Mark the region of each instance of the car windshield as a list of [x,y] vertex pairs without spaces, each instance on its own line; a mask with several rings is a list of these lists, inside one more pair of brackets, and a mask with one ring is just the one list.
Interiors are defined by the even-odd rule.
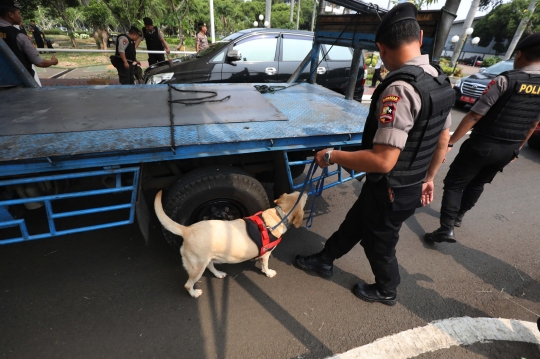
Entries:
[[230,41],[226,41],[222,40],[218,42],[203,50],[199,51],[196,55],[196,57],[201,57],[213,52],[229,44]]
[[489,74],[498,75],[503,72],[511,70],[514,68],[513,61],[504,61],[496,64],[487,68],[484,72]]

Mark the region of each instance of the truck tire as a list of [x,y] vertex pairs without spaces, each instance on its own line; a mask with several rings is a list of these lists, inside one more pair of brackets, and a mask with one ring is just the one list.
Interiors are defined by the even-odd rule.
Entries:
[[[267,194],[261,183],[247,173],[237,168],[224,167],[208,167],[195,170],[185,175],[168,190],[164,198],[163,205],[165,213],[176,222],[188,226],[199,221],[213,219],[232,220],[251,215],[259,211],[269,208],[269,203]],[[182,242],[182,238],[163,229],[164,237],[173,248],[178,249]]]

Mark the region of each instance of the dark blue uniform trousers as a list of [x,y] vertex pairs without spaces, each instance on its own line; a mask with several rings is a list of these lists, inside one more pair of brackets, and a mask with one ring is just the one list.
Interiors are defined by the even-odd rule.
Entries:
[[400,281],[399,271],[395,248],[399,238],[399,231],[404,221],[414,214],[416,208],[421,206],[421,184],[403,188],[393,188],[395,197],[394,202],[390,201],[387,184],[384,179],[377,182],[372,182],[366,179],[359,197],[347,214],[345,219],[341,224],[339,228],[327,241],[325,245],[325,251],[331,256],[337,259],[347,253],[358,243],[362,245],[373,272],[378,289],[395,294]]
[[519,154],[520,142],[512,142],[494,139],[473,133],[462,145],[445,178],[440,221],[442,226],[453,227],[454,220],[459,212],[465,212],[473,208],[483,192],[485,183],[491,183],[498,172],[502,172],[503,168],[515,157]]

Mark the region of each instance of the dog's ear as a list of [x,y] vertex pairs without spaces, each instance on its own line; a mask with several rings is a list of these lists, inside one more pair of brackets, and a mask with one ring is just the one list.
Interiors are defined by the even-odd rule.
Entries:
[[284,196],[286,196],[286,194],[282,194],[278,199],[274,200],[274,202],[276,205],[280,205],[282,204],[284,200]]

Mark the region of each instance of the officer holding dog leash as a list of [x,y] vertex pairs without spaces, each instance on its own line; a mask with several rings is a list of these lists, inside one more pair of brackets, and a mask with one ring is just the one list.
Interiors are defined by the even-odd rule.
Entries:
[[386,68],[391,71],[374,92],[363,136],[362,151],[350,152],[328,149],[320,151],[314,156],[318,166],[325,167],[335,163],[367,174],[361,193],[337,231],[326,241],[325,248],[319,253],[308,256],[297,255],[296,264],[303,269],[314,271],[325,277],[333,276],[333,261],[346,254],[358,243],[362,245],[375,277],[375,284],[358,283],[354,286],[353,293],[362,300],[392,305],[396,303],[397,290],[400,280],[395,248],[402,223],[414,213],[416,208],[431,202],[433,198],[433,179],[445,155],[449,136],[450,110],[454,102],[454,92],[446,75],[440,70],[430,65],[428,55],[421,55],[422,32],[416,19],[417,9],[413,4],[406,2],[396,6],[383,17],[376,34],[376,43]]
[[475,205],[482,193],[486,183],[491,183],[497,173],[502,171],[504,167],[517,158],[520,150],[534,131],[540,120],[540,31],[523,39],[516,47],[517,54],[514,60],[514,70],[505,72],[492,81],[470,111],[463,119],[449,141],[448,150],[472,128],[470,138],[463,143],[444,180],[444,190],[440,218],[440,228],[433,232],[425,234],[425,240],[433,242],[455,242],[454,227],[460,227],[465,213]]
[[116,48],[116,52],[114,56],[111,56],[111,61],[118,71],[119,81],[122,85],[127,85],[134,84],[135,76],[135,66],[140,66],[140,64],[136,58],[136,48],[135,43],[142,35],[141,31],[132,25],[127,34],[122,34],[117,37]]

